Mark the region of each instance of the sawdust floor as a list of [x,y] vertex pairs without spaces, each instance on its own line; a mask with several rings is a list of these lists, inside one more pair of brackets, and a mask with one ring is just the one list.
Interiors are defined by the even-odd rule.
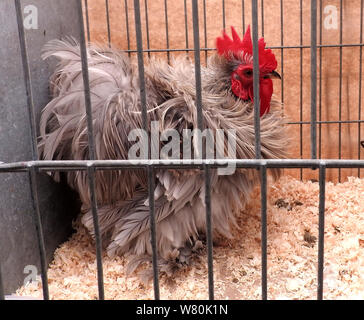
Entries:
[[[315,299],[317,287],[317,260],[318,210],[319,186],[314,182],[301,182],[289,177],[283,177],[277,182],[268,186],[268,299]],[[325,299],[364,299],[364,179],[350,178],[345,182],[340,184],[326,183],[324,294]],[[259,188],[252,194],[252,201],[241,214],[239,221],[240,231],[235,229],[235,239],[221,241],[214,248],[215,295],[217,299],[259,299],[261,294],[260,205]],[[93,243],[84,228],[78,225],[77,230],[70,239],[58,248],[48,271],[50,299],[97,299],[97,288],[95,251]],[[162,299],[207,299],[207,264],[206,253],[204,250],[194,261],[193,265],[177,272],[173,279],[168,279],[163,275],[160,280],[160,293]],[[110,258],[105,255],[103,259],[105,293],[106,299],[153,299],[153,283],[143,284],[136,275],[126,277],[124,267],[127,261],[125,257]],[[31,283],[15,292],[19,295],[42,297],[41,284]]]

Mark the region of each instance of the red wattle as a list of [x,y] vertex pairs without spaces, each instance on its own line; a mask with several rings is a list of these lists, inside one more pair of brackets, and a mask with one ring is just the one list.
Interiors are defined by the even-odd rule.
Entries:
[[269,112],[271,99],[273,92],[273,83],[271,79],[269,78],[262,78],[260,82],[260,117],[264,114]]
[[[273,92],[273,81],[269,78],[262,78],[260,81],[260,116],[264,115],[264,114],[269,112],[270,108],[270,103]],[[231,86],[232,90],[235,95],[243,100],[249,100],[254,102],[254,94],[253,85],[251,85],[247,88],[243,87],[240,81],[236,80],[232,76],[231,82]]]

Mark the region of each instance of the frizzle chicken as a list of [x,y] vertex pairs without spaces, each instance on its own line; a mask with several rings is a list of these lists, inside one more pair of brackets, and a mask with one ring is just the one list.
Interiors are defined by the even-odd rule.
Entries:
[[[255,142],[253,97],[253,65],[251,36],[249,27],[241,40],[232,26],[232,39],[225,33],[216,40],[217,52],[210,57],[206,67],[202,67],[202,103],[204,127],[213,130],[236,130],[236,158],[246,159],[255,158]],[[127,138],[131,130],[143,127],[142,121],[138,70],[136,64],[120,51],[89,46],[87,50],[88,58],[96,159],[128,159],[128,152],[133,143]],[[43,48],[43,58],[55,57],[60,60],[50,82],[52,99],[44,109],[41,116],[39,146],[41,157],[46,160],[76,160],[89,159],[87,129],[80,50],[79,45],[73,41],[52,40]],[[203,173],[198,170],[161,170],[156,171],[155,188],[155,211],[157,234],[157,245],[160,270],[170,273],[174,265],[188,261],[192,250],[205,230],[204,184]],[[96,188],[99,222],[103,245],[109,255],[131,253],[139,262],[150,257],[152,253],[150,241],[148,196],[146,172],[142,169],[128,170],[96,171]],[[169,64],[165,61],[151,58],[145,68],[148,121],[158,121],[160,132],[173,128],[180,133],[185,129],[197,129],[196,94],[194,64],[187,57],[178,57]],[[273,87],[272,78],[279,77],[275,55],[265,47],[264,39],[259,39],[260,82],[261,150],[262,159],[277,159],[285,157],[286,138],[280,103],[272,99]],[[214,235],[220,235],[231,238],[231,226],[236,224],[236,215],[246,202],[252,189],[259,180],[256,170],[238,169],[232,175],[219,175],[215,168],[211,173],[211,200],[213,228]],[[82,223],[94,234],[88,183],[85,171],[66,173],[68,184],[79,193],[82,203]],[[273,176],[279,176],[279,169],[272,169]],[[54,179],[59,180],[59,173],[53,173]],[[194,142],[192,148],[197,149]]]

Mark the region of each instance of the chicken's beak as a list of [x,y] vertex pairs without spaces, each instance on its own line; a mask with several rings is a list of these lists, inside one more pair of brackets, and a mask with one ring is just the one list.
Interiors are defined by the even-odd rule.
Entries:
[[281,81],[281,77],[279,73],[275,71],[270,72],[272,73],[267,74],[268,77],[272,79],[280,79]]

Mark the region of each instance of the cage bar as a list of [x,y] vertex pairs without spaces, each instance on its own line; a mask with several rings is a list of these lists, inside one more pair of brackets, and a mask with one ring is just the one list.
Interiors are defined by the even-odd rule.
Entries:
[[245,2],[246,1],[242,0],[242,22],[243,34],[245,34]]
[[[203,168],[204,172],[205,194],[206,220],[206,234],[207,244],[208,266],[208,283],[209,299],[212,300],[214,299],[214,290],[213,267],[213,256],[212,233],[211,201],[211,190],[209,168],[208,164],[204,163]],[[200,50],[199,26],[198,5],[197,0],[193,0],[192,3],[193,27],[194,50],[195,68],[196,99],[196,104],[198,119],[198,127],[201,133],[204,127],[203,122],[202,100],[201,77]]]
[[[86,46],[84,24],[83,17],[82,4],[81,0],[77,1],[77,2],[80,31],[80,48],[84,91],[85,107],[87,122],[88,143],[89,157],[90,160],[95,160],[96,157],[93,128],[92,110],[90,94],[90,88],[88,66],[87,50]],[[99,300],[104,300],[103,272],[102,259],[102,250],[101,237],[99,231],[99,226],[97,210],[97,199],[95,189],[95,175],[94,170],[88,169],[89,188],[94,229],[95,229],[95,237],[96,255],[97,265],[98,287]]]
[[89,167],[105,170],[110,170],[132,168],[145,168],[152,165],[154,168],[175,169],[202,169],[204,165],[208,165],[212,168],[222,168],[228,165],[236,165],[237,168],[258,168],[264,164],[269,168],[319,168],[320,164],[325,164],[325,168],[364,168],[364,161],[355,159],[327,159],[323,160],[315,159],[196,159],[170,159],[166,160],[152,159],[140,159],[137,164],[132,160],[49,160],[33,161],[17,162],[0,164],[0,173],[9,172],[27,172],[32,167],[39,168],[39,172],[58,171],[85,170]]
[[[300,101],[300,111],[299,116],[300,122],[299,126],[300,126],[300,157],[302,160],[303,156],[303,127],[302,123],[303,119],[303,48],[300,48]],[[300,46],[304,45],[303,44],[303,10],[302,1],[304,0],[300,0]],[[303,176],[303,170],[304,169],[300,168],[300,179],[302,182]]]
[[259,82],[260,75],[259,70],[259,62],[258,39],[258,13],[257,0],[252,0],[252,31],[253,53],[253,80],[254,102],[254,118],[255,140],[255,158],[260,160],[261,156],[261,151],[260,130],[260,105]]
[[[280,33],[281,59],[281,102],[284,103],[284,19],[283,4],[283,0],[280,0]],[[283,103],[283,107],[284,109],[284,105]]]
[[[319,159],[321,159],[322,153],[322,122],[321,124],[322,118],[322,47],[319,47],[319,76],[320,74],[319,81],[319,122],[318,120],[319,128],[319,156],[318,154]],[[322,0],[320,0],[320,4],[319,11],[320,15],[319,40],[319,44],[322,45],[323,38],[322,33],[322,24],[323,16],[322,11],[323,13],[322,6]]]
[[224,31],[226,28],[226,19],[225,4],[225,0],[222,0],[222,23],[223,25],[222,26]]
[[157,263],[157,248],[156,241],[157,243],[156,234],[155,209],[154,197],[155,183],[155,175],[153,166],[148,166],[148,192],[150,212],[150,224],[151,228],[150,228],[152,252],[153,252],[152,260],[153,268],[153,277],[154,291],[155,299],[158,300],[160,299],[159,284],[159,279]]
[[0,301],[3,300],[5,300],[4,286],[3,285],[2,275],[1,260],[0,262]]
[[[167,0],[164,0],[164,10],[165,26],[166,44],[166,49],[168,50],[169,48],[169,39],[168,16],[168,7]],[[169,64],[170,61],[170,53],[169,51],[166,51],[167,55],[167,60]]]
[[[148,51],[150,48],[150,40],[149,29],[149,25],[148,8],[148,1],[146,0],[144,1],[145,5],[145,15],[146,31],[147,47]],[[148,57],[152,56],[151,55],[149,51],[148,53]]]
[[325,184],[326,174],[326,168],[325,163],[321,163],[319,167],[319,225],[318,248],[318,278],[317,297],[318,301],[323,299],[323,279],[324,257],[324,234],[325,212],[325,190],[326,182]]
[[[204,33],[204,43],[206,49],[207,47],[207,24],[206,7],[206,0],[203,0],[203,15]],[[207,60],[208,56],[207,54],[207,50],[203,50],[205,54],[205,63],[207,66]],[[201,51],[202,51],[201,47],[200,50]]]
[[130,40],[129,22],[128,9],[128,4],[127,0],[124,0],[125,18],[126,30],[127,42],[127,46],[128,50],[125,52],[127,52],[129,57],[131,52],[136,52],[136,50],[131,51]]
[[[141,25],[140,8],[140,4],[139,0],[134,0],[134,10],[135,24],[137,45],[138,55],[138,68],[140,91],[141,108],[143,123],[143,127],[146,132],[149,132],[148,127],[147,109],[146,98],[146,93],[144,73],[144,67],[142,34]],[[154,279],[154,294],[155,300],[160,300],[159,279],[159,274],[157,260],[158,262],[158,255],[156,243],[156,230],[154,200],[154,178],[155,180],[154,172],[152,168],[148,168],[148,192],[149,198],[150,220],[151,241],[152,249],[152,260]],[[150,148],[148,148],[148,157],[150,160]]]
[[88,1],[89,0],[84,0],[85,12],[86,20],[86,24],[87,38],[88,42],[91,42],[90,31],[89,18]]
[[266,163],[262,162],[260,169],[261,201],[261,270],[261,276],[262,296],[262,300],[267,300],[267,180]]
[[[342,69],[343,65],[343,49],[341,46],[339,49],[339,104],[338,117],[339,121],[341,121],[342,117],[342,93],[343,73]],[[343,42],[343,2],[344,1],[340,0],[340,22],[339,43],[342,44]],[[338,127],[339,125],[338,136],[338,158],[341,159],[342,157],[342,126],[340,122],[339,122]],[[341,182],[341,170],[339,167],[338,172],[338,181]]]
[[[23,72],[27,101],[29,119],[32,157],[34,161],[39,159],[37,146],[35,112],[33,98],[32,85],[27,50],[27,46],[25,36],[22,13],[20,0],[15,0],[16,19],[17,21],[21,55],[22,60]],[[46,252],[44,242],[44,238],[42,225],[39,206],[39,201],[37,185],[36,169],[35,168],[29,171],[29,177],[30,191],[33,210],[33,215],[35,226],[40,257],[41,272],[43,295],[44,300],[49,300],[49,294],[47,276],[47,271]]]
[[88,179],[90,194],[91,205],[91,209],[93,220],[93,224],[95,237],[96,249],[97,276],[98,286],[98,292],[99,300],[105,300],[104,287],[103,275],[102,252],[102,240],[100,235],[100,231],[98,217],[97,200],[95,194],[95,168],[89,167],[87,170],[88,176],[87,174]]
[[108,46],[111,47],[111,35],[110,22],[109,5],[109,0],[105,0],[106,17],[107,29],[108,42]]
[[264,39],[264,0],[261,0],[261,30],[262,36]]
[[[188,49],[184,48],[171,48],[169,49],[145,49],[141,51],[144,53],[156,53],[175,52],[194,51],[193,47]],[[284,46],[278,45],[280,46],[268,46],[265,48],[274,50],[283,49],[310,49],[311,47],[307,45],[282,45]],[[363,47],[364,45],[363,43],[356,44],[352,43],[354,44],[331,45],[317,45],[317,48],[325,48],[356,47]],[[200,51],[216,51],[216,48],[212,48],[204,47],[205,48],[200,48]],[[123,50],[123,52],[132,53],[137,53],[137,50],[133,49],[129,49],[127,50]]]
[[316,130],[317,114],[317,0],[311,0],[311,159],[317,159],[317,134]]
[[34,106],[32,86],[32,82],[30,73],[29,62],[27,51],[27,47],[24,30],[22,13],[21,4],[20,0],[15,0],[16,20],[17,20],[19,40],[23,71],[24,82],[26,94],[28,111],[29,118],[31,145],[32,159],[37,161],[38,157],[38,151],[36,142],[37,140],[36,123],[34,110]]
[[[316,121],[317,124],[339,124],[337,123],[346,124],[359,124],[364,123],[364,120],[342,120],[340,121]],[[287,124],[305,124],[309,125],[312,123],[309,121],[290,121],[292,122],[287,122]]]
[[[187,0],[184,0],[184,17],[185,33],[185,41],[186,49],[190,48],[189,47],[188,34],[188,24],[187,7]],[[187,53],[190,51],[186,50],[186,54]],[[206,43],[205,46],[207,46]],[[204,4],[205,6],[205,1]],[[204,8],[205,10],[205,7]]]
[[214,301],[214,288],[213,265],[213,245],[212,228],[211,205],[211,185],[210,172],[210,168],[207,164],[204,168],[205,190],[205,195],[206,217],[206,228],[208,236],[207,237],[207,245],[208,267],[208,273],[209,299]]
[[[360,46],[359,53],[359,83],[358,110],[358,116],[359,122],[361,119],[361,111],[362,103],[361,105],[362,95],[362,46]],[[360,15],[360,43],[364,42],[363,41],[363,16],[364,0],[361,0]],[[358,122],[358,160],[362,159],[361,158],[361,154],[360,150],[361,146],[361,124],[362,123]],[[358,171],[358,176],[360,179],[361,172],[359,168]]]
[[33,217],[35,224],[36,231],[37,235],[38,245],[40,256],[41,272],[43,295],[43,300],[49,300],[49,293],[48,284],[47,269],[46,254],[42,224],[40,213],[39,205],[39,201],[37,189],[37,181],[36,177],[37,173],[37,169],[34,167],[30,167],[28,174],[29,174],[30,188],[33,210]]

